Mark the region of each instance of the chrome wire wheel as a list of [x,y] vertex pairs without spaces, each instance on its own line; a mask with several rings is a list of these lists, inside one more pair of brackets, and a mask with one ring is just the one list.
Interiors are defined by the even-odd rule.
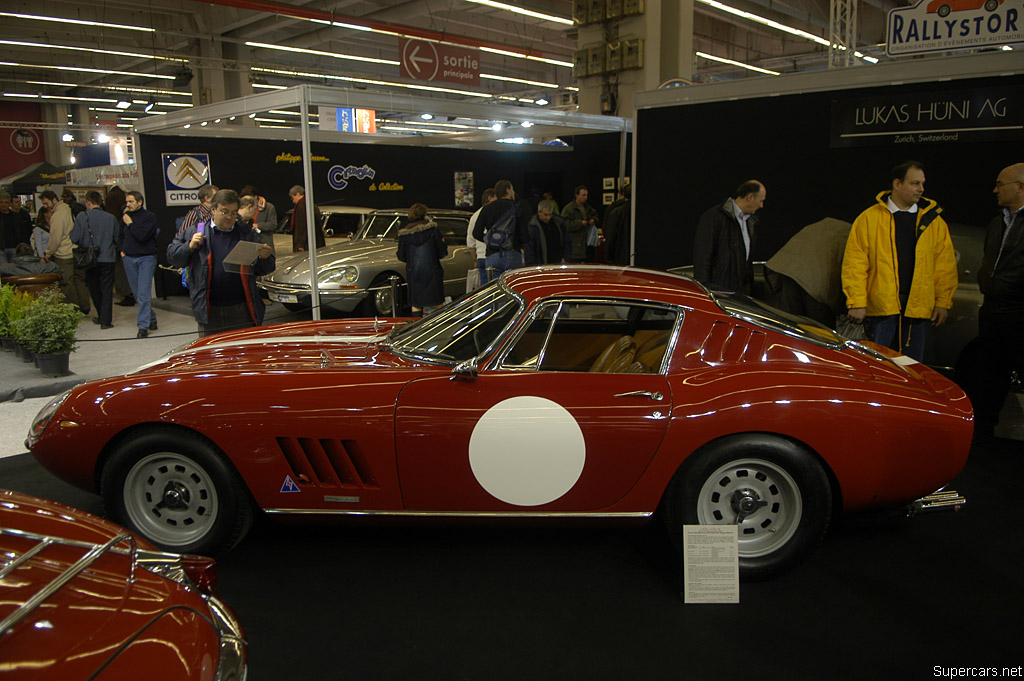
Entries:
[[169,546],[184,546],[198,541],[212,530],[217,520],[219,508],[218,497],[213,478],[206,469],[187,456],[171,452],[157,452],[141,457],[128,471],[123,488],[124,509],[132,524],[148,538]]
[[704,525],[736,525],[738,529],[739,554],[740,558],[756,558],[776,551],[790,541],[798,529],[803,513],[803,501],[799,486],[791,475],[779,465],[771,461],[755,458],[743,458],[723,464],[706,477],[698,492],[696,509],[698,523]]

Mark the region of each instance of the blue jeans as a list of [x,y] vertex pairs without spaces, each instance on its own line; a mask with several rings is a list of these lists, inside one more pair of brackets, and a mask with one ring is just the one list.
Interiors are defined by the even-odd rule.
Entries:
[[476,262],[480,275],[480,285],[486,284],[488,281],[487,271],[486,260],[485,258],[478,258]]
[[873,341],[880,345],[891,348],[898,331],[900,332],[900,345],[897,349],[904,354],[919,361],[923,361],[924,342],[928,319],[909,318],[898,315],[868,317],[871,321]]
[[152,285],[157,263],[156,255],[145,255],[143,256],[124,256],[122,260],[129,284],[138,306],[137,323],[138,329],[147,329],[157,321],[155,313],[152,308],[151,299]]
[[494,269],[494,274],[493,278],[498,278],[504,271],[515,269],[523,266],[523,257],[521,252],[517,250],[505,250],[487,255],[486,260],[486,265],[488,269]]

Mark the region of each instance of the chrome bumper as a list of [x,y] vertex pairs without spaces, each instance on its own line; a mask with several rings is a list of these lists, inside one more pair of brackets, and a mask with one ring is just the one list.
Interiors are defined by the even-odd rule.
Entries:
[[959,511],[966,503],[966,499],[954,490],[940,490],[914,501],[909,504],[906,511],[908,517],[913,517],[920,514],[932,512],[945,511]]

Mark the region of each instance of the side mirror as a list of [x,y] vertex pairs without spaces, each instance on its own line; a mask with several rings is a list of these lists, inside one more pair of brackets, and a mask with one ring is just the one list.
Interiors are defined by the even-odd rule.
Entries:
[[458,380],[461,378],[467,380],[474,380],[478,375],[478,369],[475,360],[471,359],[462,362],[456,365],[453,370],[451,380]]

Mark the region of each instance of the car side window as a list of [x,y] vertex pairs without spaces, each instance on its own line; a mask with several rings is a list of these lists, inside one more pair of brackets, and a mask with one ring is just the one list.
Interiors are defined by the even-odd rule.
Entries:
[[448,246],[465,246],[468,223],[465,219],[441,218],[435,220],[445,242]]
[[325,230],[329,231],[333,236],[343,236],[353,233],[358,230],[360,217],[358,214],[336,213],[328,213],[326,223]]
[[502,363],[502,368],[508,369],[571,372],[618,373],[655,373],[660,371],[676,320],[677,312],[669,309],[609,302],[565,301],[545,304],[526,330],[520,335]]

